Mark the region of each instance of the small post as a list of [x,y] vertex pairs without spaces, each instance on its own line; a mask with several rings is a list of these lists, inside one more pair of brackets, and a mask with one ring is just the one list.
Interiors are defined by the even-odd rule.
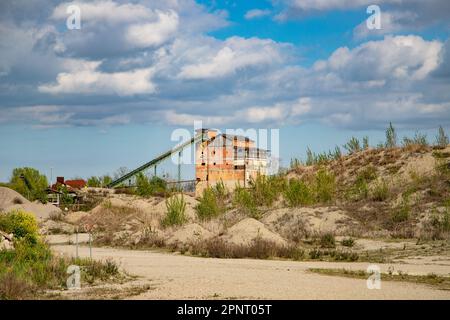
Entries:
[[156,178],[157,172],[157,167],[155,164],[154,169],[154,175]]
[[78,259],[78,229],[77,227],[76,234],[76,259]]
[[91,234],[89,231],[89,244],[90,258],[92,261],[92,245],[91,238]]
[[179,151],[178,156],[178,186],[180,189],[181,173],[181,161],[182,151]]

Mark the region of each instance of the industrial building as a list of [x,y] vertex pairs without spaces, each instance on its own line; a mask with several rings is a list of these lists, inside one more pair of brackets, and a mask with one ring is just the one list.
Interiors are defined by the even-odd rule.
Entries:
[[249,138],[244,136],[223,134],[211,129],[201,129],[196,133],[201,134],[202,139],[197,141],[196,146],[196,159],[195,163],[196,181],[196,195],[200,196],[206,187],[213,186],[221,180],[230,191],[237,185],[244,187],[248,186],[249,182],[254,179],[259,175],[267,175],[268,171],[268,167],[269,151],[257,147],[255,142]]

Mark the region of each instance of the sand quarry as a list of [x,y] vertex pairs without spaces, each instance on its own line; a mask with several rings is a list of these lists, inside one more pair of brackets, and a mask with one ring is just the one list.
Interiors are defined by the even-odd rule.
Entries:
[[[414,239],[391,239],[389,233],[378,225],[372,229],[354,212],[360,212],[364,217],[373,215],[379,209],[371,203],[364,203],[358,206],[335,205],[289,208],[280,200],[273,207],[265,209],[259,220],[243,215],[231,207],[225,214],[207,221],[199,220],[195,210],[198,200],[185,193],[187,221],[181,226],[163,228],[161,223],[167,212],[165,199],[160,197],[143,198],[133,195],[117,193],[113,190],[89,188],[85,195],[96,195],[101,200],[90,211],[62,212],[53,206],[30,202],[14,191],[6,188],[0,188],[0,209],[5,212],[18,207],[33,213],[39,220],[41,232],[57,252],[70,255],[75,255],[74,232],[78,232],[79,254],[87,257],[88,249],[82,246],[89,240],[87,231],[94,235],[94,258],[99,259],[111,258],[118,262],[124,270],[140,277],[136,281],[149,284],[152,289],[133,298],[168,299],[211,299],[215,298],[288,299],[450,299],[450,291],[406,282],[384,282],[382,290],[368,290],[364,280],[321,275],[308,272],[309,268],[342,268],[365,271],[369,263],[358,262],[296,261],[242,259],[220,259],[189,256],[189,247],[217,239],[231,245],[240,246],[250,245],[256,238],[275,244],[280,247],[288,246],[300,239],[314,239],[325,233],[332,233],[336,240],[336,249],[348,250],[341,245],[343,240],[352,237],[355,242],[351,249],[362,256],[367,253],[391,256],[388,263],[377,263],[383,271],[392,270],[419,275],[436,274],[450,276],[450,260],[448,247],[440,243],[422,243]],[[433,159],[427,154],[416,153],[409,158],[400,154],[373,154],[369,152],[347,159],[336,168],[338,178],[351,184],[355,172],[353,168],[368,159],[388,164],[377,166],[379,175],[393,180],[391,172],[395,171],[398,185],[404,184],[411,180],[411,171],[427,174],[433,166]],[[309,173],[310,167],[292,172],[287,176],[301,178]],[[427,210],[417,221],[417,229],[421,224]],[[423,202],[418,193],[412,195]],[[399,201],[393,196],[392,205]]]

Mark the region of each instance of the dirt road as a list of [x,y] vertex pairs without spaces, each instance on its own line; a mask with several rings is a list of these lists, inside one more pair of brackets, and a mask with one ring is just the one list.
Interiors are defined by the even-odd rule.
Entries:
[[[365,280],[354,279],[313,274],[308,272],[308,268],[341,268],[365,270],[369,263],[341,263],[284,261],[241,259],[223,259],[201,258],[150,251],[127,250],[104,248],[93,248],[94,258],[101,259],[112,258],[128,273],[139,276],[142,281],[150,284],[155,288],[133,298],[142,299],[256,299],[450,299],[450,291],[437,290],[427,286],[408,283],[382,281],[381,290],[368,290]],[[432,273],[449,275],[450,267],[447,262],[437,264],[417,263],[411,264],[379,265],[383,273],[392,265],[394,269],[413,274],[427,274]],[[53,246],[55,251],[69,255],[75,254],[74,246],[65,245]],[[79,247],[79,254],[86,257],[90,254],[86,247]]]

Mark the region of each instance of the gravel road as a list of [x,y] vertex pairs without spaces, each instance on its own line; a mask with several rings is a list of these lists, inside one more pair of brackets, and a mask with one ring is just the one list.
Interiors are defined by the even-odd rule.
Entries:
[[[319,275],[308,272],[308,268],[341,268],[365,270],[369,264],[363,263],[296,262],[288,261],[241,259],[224,259],[202,258],[150,251],[130,250],[106,248],[93,248],[94,259],[102,259],[113,258],[128,273],[139,276],[143,283],[149,283],[155,288],[133,298],[142,299],[299,299],[450,299],[450,291],[438,290],[425,285],[418,285],[410,283],[382,281],[381,290],[368,290],[365,280]],[[432,273],[450,275],[450,265],[446,263],[430,263],[426,260],[423,264],[418,263],[410,264],[378,264],[383,272],[391,266],[396,270],[413,274],[427,274]],[[52,248],[57,252],[69,255],[75,255],[75,247],[68,245],[57,245]],[[79,255],[86,257],[90,255],[87,247],[79,247]]]

